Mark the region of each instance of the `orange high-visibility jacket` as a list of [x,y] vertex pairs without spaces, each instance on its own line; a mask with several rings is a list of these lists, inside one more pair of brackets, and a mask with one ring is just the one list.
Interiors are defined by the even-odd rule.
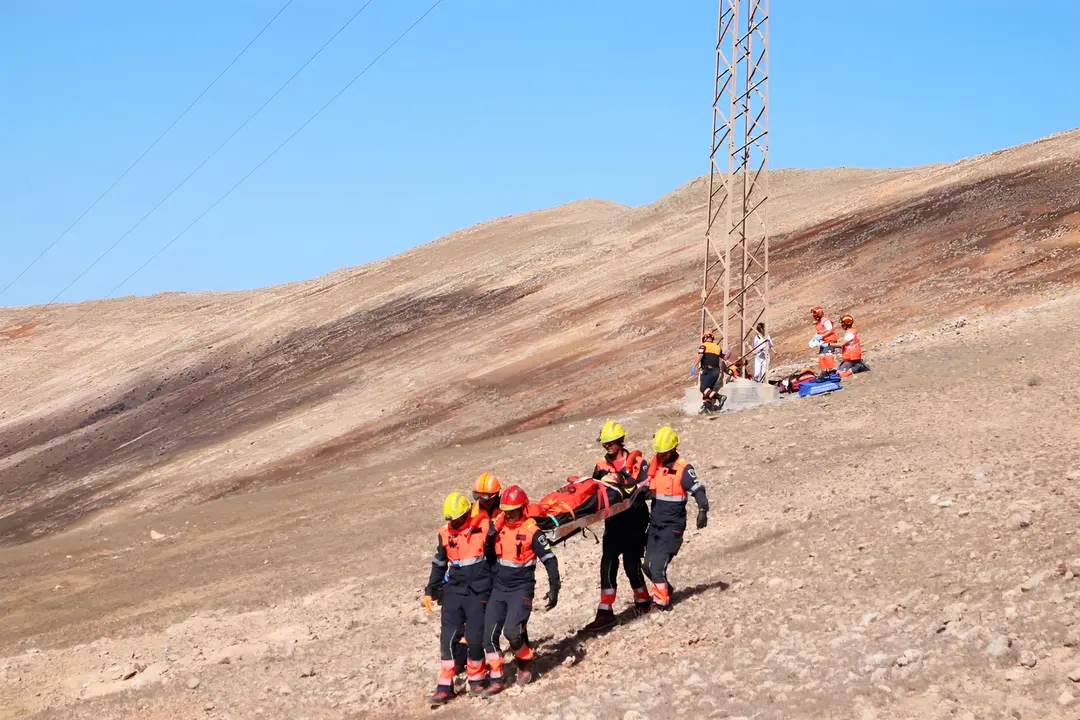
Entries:
[[844,343],[842,351],[842,361],[857,361],[862,359],[861,345],[858,333],[853,329],[849,331],[853,339]]
[[816,322],[816,330],[818,334],[822,336],[822,342],[832,344],[836,342],[838,337],[831,319],[827,316],[824,316]]

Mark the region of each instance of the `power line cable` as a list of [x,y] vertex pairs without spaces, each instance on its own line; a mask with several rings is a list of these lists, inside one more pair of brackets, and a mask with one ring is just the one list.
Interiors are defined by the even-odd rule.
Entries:
[[[387,54],[434,10],[444,1],[437,0],[377,56],[303,123],[238,181],[187,226],[161,247],[148,259],[108,293],[102,300],[109,298],[170,247],[258,170],[325,110]],[[64,329],[69,331],[92,313],[100,305],[94,305]],[[16,367],[16,371],[31,362],[47,348],[42,348]]]
[[114,187],[124,179],[127,175],[194,107],[206,94],[264,33],[291,4],[295,0],[288,0],[277,12],[258,32],[214,79],[133,162],[57,237],[28,265],[0,291],[0,297],[5,293],[32,268],[62,239],[103,199],[109,194]]
[[357,11],[287,80],[253,113],[238,127],[213,151],[196,166],[189,174],[130,228],[62,289],[31,318],[31,322],[39,316],[61,296],[91,270],[181,188],[204,166],[214,157],[292,82],[313,60],[371,4],[373,0],[368,1]]

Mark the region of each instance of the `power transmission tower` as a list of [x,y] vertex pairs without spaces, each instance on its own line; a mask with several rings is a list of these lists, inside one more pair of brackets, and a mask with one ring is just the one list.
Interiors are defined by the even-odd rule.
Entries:
[[769,242],[766,211],[768,194],[768,0],[719,0],[708,209],[700,319],[702,332],[709,329],[721,331],[723,349],[731,351],[732,361],[749,355],[757,322],[768,322],[769,290],[768,264]]

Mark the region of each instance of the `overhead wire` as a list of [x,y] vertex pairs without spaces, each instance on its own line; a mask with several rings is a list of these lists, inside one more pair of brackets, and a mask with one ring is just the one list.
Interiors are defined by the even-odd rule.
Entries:
[[[430,7],[407,27],[404,31],[336,93],[239,180],[183,229],[167,242],[107,294],[102,300],[108,299],[170,247],[231,194],[342,95],[388,53],[444,1],[436,0]],[[95,311],[99,305],[94,304],[64,329],[70,330]],[[39,355],[46,350],[47,346],[42,348],[16,367],[16,371],[33,361]]]
[[39,316],[61,296],[107,256],[159,208],[187,183],[194,175],[212,159],[264,109],[313,61],[328,47],[330,43],[348,27],[374,0],[368,0],[312,55],[253,113],[204,159],[178,184],[170,192],[148,211],[133,225],[62,289],[40,308],[31,321]]
[[28,265],[0,291],[1,297],[50,251],[130,173],[148,153],[154,149],[169,133],[217,83],[295,0],[287,0],[271,18],[225,67],[147,148],[59,235]]

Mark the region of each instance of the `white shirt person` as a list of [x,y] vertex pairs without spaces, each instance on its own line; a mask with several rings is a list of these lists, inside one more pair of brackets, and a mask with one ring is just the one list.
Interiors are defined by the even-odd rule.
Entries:
[[765,382],[767,377],[770,362],[771,350],[774,344],[771,338],[767,333],[764,322],[759,322],[756,327],[757,333],[752,344],[752,350],[755,354],[753,380],[756,382]]

